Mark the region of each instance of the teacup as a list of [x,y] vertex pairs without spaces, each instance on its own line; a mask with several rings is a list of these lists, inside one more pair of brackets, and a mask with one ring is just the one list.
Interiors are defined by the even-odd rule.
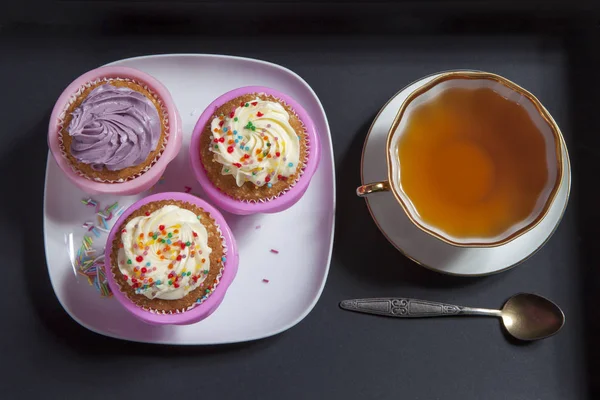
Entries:
[[[454,246],[465,247],[491,247],[503,245],[526,233],[542,221],[556,197],[563,173],[562,153],[563,141],[559,128],[548,112],[535,96],[507,79],[491,73],[470,71],[454,71],[441,74],[412,92],[402,104],[388,133],[386,145],[387,179],[361,186],[356,191],[362,197],[378,192],[391,191],[398,202],[399,207],[418,228],[436,238]],[[415,170],[415,160],[420,161],[422,146],[406,147],[423,140],[415,132],[414,126],[437,116],[422,110],[436,110],[433,103],[447,115],[453,115],[438,104],[447,104],[461,115],[462,103],[447,102],[448,99],[458,99],[457,92],[469,101],[474,110],[485,110],[478,118],[480,131],[464,140],[458,132],[453,140],[463,140],[456,146],[443,135],[434,136],[435,128],[431,129],[431,146],[444,145],[438,156],[422,155],[428,160],[442,158],[452,160],[447,171],[440,170],[440,163],[430,162],[431,169]],[[465,216],[458,220],[466,234],[457,234],[459,229],[449,229],[443,220],[444,216]],[[427,193],[432,202],[445,207],[436,219],[423,203],[428,197],[422,193]],[[427,190],[421,193],[414,189],[415,179],[406,179],[417,172]],[[481,100],[490,99],[489,108],[476,102]],[[449,175],[454,171],[465,172],[465,177]],[[432,181],[439,176],[444,176],[450,179]],[[430,124],[450,130],[445,124]],[[429,134],[427,129],[421,129],[419,135]],[[437,186],[445,187],[444,191],[436,192]],[[450,191],[454,197],[445,197]],[[507,132],[503,136],[496,132]]]

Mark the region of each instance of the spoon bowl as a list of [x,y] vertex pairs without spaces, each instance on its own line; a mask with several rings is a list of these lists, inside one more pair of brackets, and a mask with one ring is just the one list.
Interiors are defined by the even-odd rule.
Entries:
[[504,305],[501,311],[501,318],[506,329],[509,334],[518,339],[526,341],[539,340],[554,335],[561,329],[565,322],[565,316],[561,309],[553,302],[541,296],[532,294],[520,293],[510,298]]

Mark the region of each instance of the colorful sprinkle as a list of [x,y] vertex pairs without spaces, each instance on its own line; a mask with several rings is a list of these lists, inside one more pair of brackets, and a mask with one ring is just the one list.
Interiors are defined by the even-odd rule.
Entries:
[[270,252],[275,254],[279,254],[279,251],[274,249],[271,249]]
[[[85,276],[87,279],[89,284],[95,288],[99,292],[102,297],[110,297],[112,293],[108,285],[104,270],[104,256],[92,257],[90,256],[95,254],[96,250],[92,248],[93,243],[93,239],[85,234],[82,240],[82,244],[78,250],[77,255],[74,261],[74,266],[79,274]],[[125,274],[123,279],[127,280],[128,278]]]
[[267,279],[263,278],[262,281],[262,282],[267,283],[271,282]]

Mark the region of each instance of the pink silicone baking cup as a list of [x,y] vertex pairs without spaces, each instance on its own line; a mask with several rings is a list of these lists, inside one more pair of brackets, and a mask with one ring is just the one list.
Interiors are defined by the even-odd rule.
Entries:
[[[232,90],[220,96],[207,107],[198,120],[193,131],[190,147],[190,162],[196,178],[209,198],[219,207],[229,212],[240,215],[247,215],[257,213],[273,213],[283,211],[298,202],[307,189],[319,163],[321,145],[314,123],[302,106],[289,96],[271,88],[259,86],[248,86]],[[224,193],[209,180],[201,160],[200,147],[200,139],[206,125],[219,106],[235,98],[250,93],[264,93],[280,99],[289,105],[296,113],[305,126],[308,137],[309,144],[308,159],[303,172],[298,181],[287,191],[274,199],[256,202],[246,202],[237,200]]]
[[[58,165],[69,180],[86,193],[93,195],[102,193],[120,195],[129,195],[141,193],[155,185],[163,174],[168,164],[177,156],[182,144],[181,119],[174,102],[167,88],[151,76],[139,70],[127,67],[116,67],[112,66],[97,68],[82,75],[76,79],[66,88],[58,99],[53,109],[50,120],[48,134],[48,143],[52,154]],[[84,177],[75,172],[69,162],[62,154],[59,142],[59,126],[60,116],[65,110],[69,101],[79,89],[88,83],[103,78],[119,78],[130,79],[147,85],[149,90],[157,94],[167,111],[169,131],[168,141],[163,152],[154,165],[140,176],[124,182],[111,183],[95,181]]]
[[[238,269],[239,258],[236,243],[231,231],[224,218],[219,211],[205,201],[195,196],[189,194],[176,192],[165,192],[152,195],[139,200],[127,209],[115,223],[108,236],[105,252],[105,271],[109,286],[114,296],[123,307],[137,318],[147,323],[155,325],[186,325],[198,322],[208,317],[216,310],[223,300],[228,288],[234,279]],[[111,268],[111,259],[112,245],[120,227],[129,215],[142,206],[149,203],[164,200],[174,200],[187,202],[195,205],[209,213],[221,230],[227,249],[223,272],[220,281],[208,298],[188,311],[171,314],[160,314],[145,310],[131,301],[120,289],[114,278]]]

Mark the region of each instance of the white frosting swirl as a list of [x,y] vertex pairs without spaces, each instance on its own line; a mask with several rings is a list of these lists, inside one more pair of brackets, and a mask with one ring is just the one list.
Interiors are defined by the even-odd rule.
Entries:
[[128,284],[136,289],[136,293],[142,294],[151,299],[156,298],[170,300],[180,299],[196,288],[203,285],[210,269],[210,255],[212,250],[208,245],[208,234],[206,228],[192,211],[173,205],[168,205],[148,215],[132,218],[121,232],[122,247],[118,253],[118,266]]
[[248,181],[259,187],[266,185],[270,187],[275,183],[281,180],[285,180],[297,171],[300,154],[300,138],[289,122],[289,115],[285,109],[280,103],[272,101],[257,99],[241,105],[227,115],[222,115],[214,119],[211,123],[211,130],[213,137],[211,149],[215,155],[215,160],[223,165],[222,175],[232,175],[240,187]]

